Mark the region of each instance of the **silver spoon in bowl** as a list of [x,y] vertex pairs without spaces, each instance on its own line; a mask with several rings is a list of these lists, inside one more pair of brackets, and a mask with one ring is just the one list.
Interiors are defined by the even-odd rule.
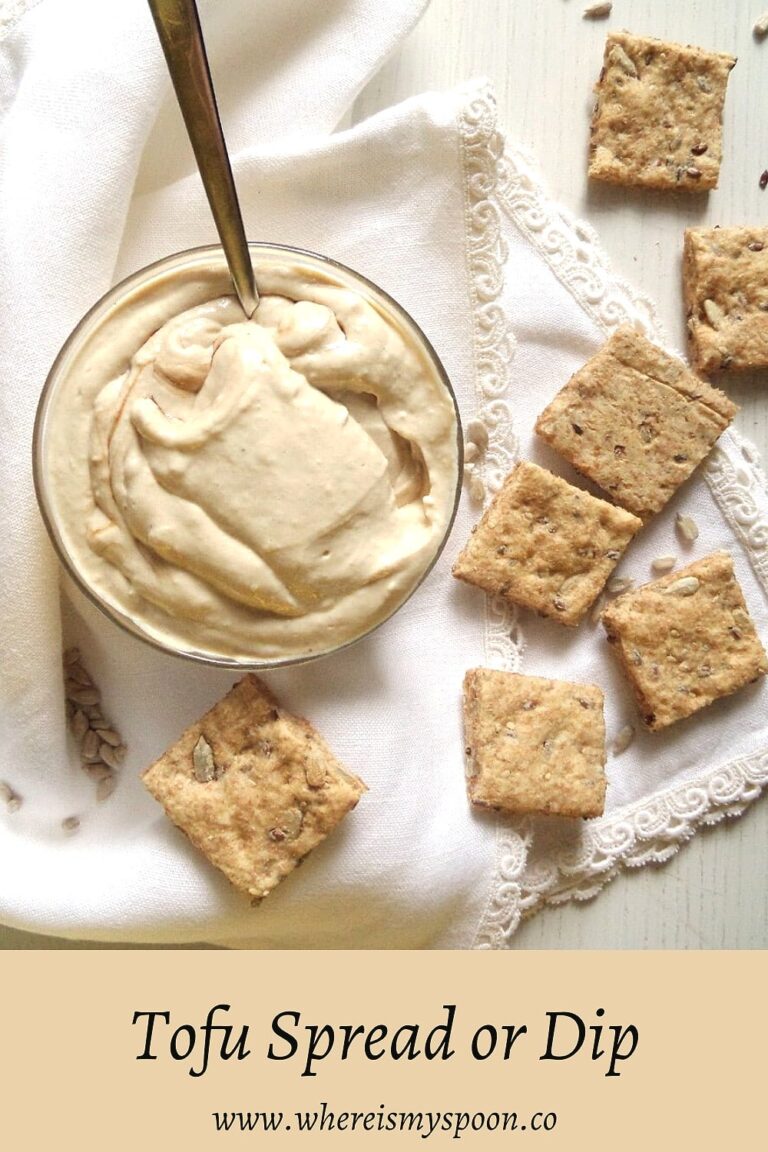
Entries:
[[148,0],[172,81],[238,299],[247,317],[251,318],[258,305],[259,299],[236,190],[222,129],[195,0]]

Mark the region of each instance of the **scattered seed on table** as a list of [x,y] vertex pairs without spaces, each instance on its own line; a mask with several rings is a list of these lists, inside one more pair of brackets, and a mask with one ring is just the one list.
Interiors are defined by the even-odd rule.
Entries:
[[598,0],[584,8],[582,15],[583,19],[599,19],[604,18],[610,15],[613,5],[611,0]]
[[61,824],[62,830],[68,833],[72,833],[78,830],[80,826],[80,819],[75,815],[64,818]]
[[485,497],[485,485],[478,475],[474,475],[470,478],[469,485],[469,493],[471,498],[478,503],[482,503]]
[[475,444],[481,452],[487,448],[488,442],[488,432],[485,424],[478,420],[472,420],[468,426],[466,436],[467,441]]
[[99,758],[99,752],[100,742],[99,735],[96,731],[89,729],[84,736],[81,748],[81,754],[84,761],[93,761]]
[[683,515],[678,513],[676,520],[676,526],[679,533],[684,540],[689,543],[693,543],[698,538],[699,532],[698,526],[692,517]]
[[102,802],[109,798],[115,790],[117,781],[113,773],[108,776],[105,776],[97,782],[96,791],[96,796],[97,802]]
[[99,729],[99,739],[113,747],[117,747],[122,744],[122,740],[119,734],[115,730],[108,728]]
[[12,813],[17,811],[21,807],[22,799],[13,789],[10,785],[3,781],[0,781],[0,797],[5,803],[7,812]]
[[[80,744],[81,767],[85,774],[96,784],[96,801],[106,800],[116,788],[115,771],[125,758],[126,748],[120,735],[103,715],[100,705],[100,693],[83,663],[79,649],[71,647],[63,655],[67,717],[71,731]],[[79,817],[70,817],[61,823],[64,831],[73,832],[79,825]]]
[[88,718],[82,710],[76,709],[70,723],[72,733],[77,740],[82,740],[88,731],[89,726]]
[[88,673],[81,663],[75,662],[67,667],[67,674],[70,679],[85,687],[93,687],[93,681]]
[[620,730],[616,736],[613,742],[612,748],[615,755],[619,755],[625,751],[633,741],[635,734],[635,730],[631,725],[627,725]]
[[82,706],[85,708],[98,706],[100,700],[100,692],[94,687],[83,687],[69,680],[65,686],[69,697],[73,702]]
[[82,766],[84,772],[91,780],[97,784],[104,779],[114,774],[112,769],[101,760],[96,761],[84,764]]
[[99,756],[108,766],[115,769],[119,767],[124,758],[125,749],[121,746],[113,747],[106,743],[102,743],[99,748]]
[[671,571],[675,566],[677,562],[677,557],[670,554],[657,557],[651,562],[651,567],[654,572],[663,573]]

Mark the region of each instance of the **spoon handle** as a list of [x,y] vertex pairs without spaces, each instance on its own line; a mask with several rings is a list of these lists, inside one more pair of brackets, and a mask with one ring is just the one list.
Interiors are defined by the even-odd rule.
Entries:
[[250,318],[258,304],[258,295],[238,200],[220,121],[195,0],[148,0],[176,94],[238,298],[246,315]]

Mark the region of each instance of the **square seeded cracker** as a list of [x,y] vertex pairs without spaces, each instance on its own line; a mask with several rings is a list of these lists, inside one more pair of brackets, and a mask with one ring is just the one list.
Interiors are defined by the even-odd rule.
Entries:
[[464,681],[464,719],[467,761],[467,789],[472,804],[518,814],[543,814],[573,817],[595,817],[603,813],[605,793],[605,738],[602,689],[594,685],[570,683],[480,668],[467,671]]
[[592,119],[588,174],[592,179],[617,184],[661,189],[678,188],[696,192],[717,187],[722,151],[722,114],[729,72],[737,62],[733,56],[621,32],[611,33],[606,40],[603,68],[595,88],[597,100]]
[[747,610],[742,592],[734,576],[732,558],[727,552],[715,552],[688,566],[618,598],[602,612],[602,622],[636,698],[643,721],[650,730],[658,730],[688,716],[711,703],[738,690],[768,672],[768,661]]
[[144,784],[196,847],[241,890],[258,899],[264,897],[320,843],[355,805],[366,788],[361,780],[344,770],[323,740],[307,721],[282,710],[268,688],[255,676],[247,675],[221,700],[192,726],[143,774]]
[[691,358],[700,370],[709,373],[721,371],[747,371],[768,367],[768,227],[735,227],[731,228],[689,229],[685,231],[683,261],[683,288],[688,320],[689,347]]
[[538,435],[624,507],[644,520],[659,511],[707,454],[738,410],[726,395],[688,370],[682,362],[667,354],[629,326],[622,326],[564,387],[536,421]]
[[599,594],[627,545],[643,523],[632,514],[599,499],[530,462],[521,462],[510,472],[453,566],[454,577],[569,626],[576,626]]

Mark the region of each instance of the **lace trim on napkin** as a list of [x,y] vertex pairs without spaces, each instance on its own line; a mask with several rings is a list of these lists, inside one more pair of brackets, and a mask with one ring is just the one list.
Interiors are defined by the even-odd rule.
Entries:
[[[467,276],[472,309],[474,375],[476,394],[476,417],[488,430],[488,444],[477,470],[488,494],[496,493],[519,454],[510,401],[506,397],[509,382],[506,368],[514,355],[516,344],[500,301],[508,249],[502,233],[500,209],[494,198],[504,146],[503,137],[496,127],[496,106],[490,90],[473,88],[461,111],[460,122],[467,242]],[[485,617],[486,662],[492,666],[515,670],[519,668],[524,645],[515,608],[499,598],[486,597]]]
[[[468,227],[468,258],[473,297],[478,414],[490,431],[484,480],[489,491],[495,491],[518,455],[509,402],[503,396],[507,382],[504,369],[515,349],[501,301],[505,247],[501,229],[501,213],[507,215],[546,261],[553,272],[600,328],[607,332],[629,321],[659,342],[668,344],[652,301],[613,273],[594,230],[551,201],[531,159],[523,150],[506,145],[497,127],[495,100],[486,87],[473,91],[460,116]],[[495,872],[490,894],[473,943],[474,948],[500,948],[508,944],[521,918],[544,904],[591,898],[622,869],[667,861],[699,828],[742,813],[768,783],[768,751],[711,770],[699,780],[675,786],[599,820],[584,823],[577,844],[570,843],[546,861],[527,863],[533,836],[532,821],[498,821]],[[767,486],[756,449],[732,430],[721,439],[732,451],[714,451],[702,471],[718,505],[743,544],[758,577],[768,595],[768,519],[764,512]],[[490,601],[486,613],[486,653],[491,664],[519,669],[523,643],[518,623],[503,605]]]
[[[473,320],[473,354],[477,417],[488,430],[488,444],[478,468],[486,493],[496,493],[520,453],[508,393],[507,366],[515,354],[516,343],[501,302],[507,249],[502,230],[497,184],[504,154],[504,140],[497,128],[496,105],[489,87],[470,88],[459,115],[467,242],[467,272]],[[500,821],[496,821],[494,878],[473,947],[498,947],[513,935],[522,913],[521,889],[531,838],[527,829],[513,835]],[[524,642],[515,609],[499,597],[485,597],[485,664],[516,671],[520,668]]]

